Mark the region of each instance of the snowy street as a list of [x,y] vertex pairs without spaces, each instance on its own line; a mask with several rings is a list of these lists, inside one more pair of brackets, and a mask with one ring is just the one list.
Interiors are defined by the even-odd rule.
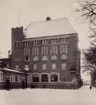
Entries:
[[0,105],[96,105],[96,93],[94,88],[90,91],[88,86],[84,87],[81,88],[77,90],[63,90],[55,89],[57,90],[53,89],[27,89],[23,90],[21,89],[16,89],[18,90],[14,89],[9,91],[4,90],[0,90]]

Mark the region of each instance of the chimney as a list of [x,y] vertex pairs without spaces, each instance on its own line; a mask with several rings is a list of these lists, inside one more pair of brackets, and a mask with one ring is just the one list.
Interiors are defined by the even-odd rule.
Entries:
[[50,17],[46,17],[46,21],[48,21],[52,19]]

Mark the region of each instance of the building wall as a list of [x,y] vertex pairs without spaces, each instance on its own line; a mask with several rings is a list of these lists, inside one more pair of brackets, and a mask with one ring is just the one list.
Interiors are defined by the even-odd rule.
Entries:
[[[33,74],[38,73],[41,77],[41,74],[46,73],[50,74],[53,73],[58,73],[60,81],[60,82],[67,81],[72,81],[72,78],[77,76],[76,75],[76,74],[80,73],[80,66],[78,62],[78,36],[75,32],[75,34],[63,35],[50,36],[46,37],[28,38],[24,38],[23,32],[23,28],[22,27],[20,28],[12,29],[12,68],[15,69],[16,69],[16,65],[19,65],[19,69],[24,70],[24,68],[26,69],[30,68],[29,69],[32,75]],[[60,66],[64,63],[66,63],[66,67],[65,70],[62,70],[62,66]],[[48,47],[47,52],[43,49],[43,53],[41,50],[43,46]],[[47,64],[46,70],[42,70],[42,66],[43,64]],[[52,70],[52,64],[56,64],[56,69],[54,70]],[[73,65],[75,68],[75,70],[71,72],[70,73],[70,69]],[[51,47],[53,46],[57,46],[57,48],[52,48],[54,50],[52,54],[51,52]],[[46,60],[42,60],[43,55],[44,56],[47,56],[48,59]],[[61,57],[64,53],[65,57],[67,56],[67,58],[63,59],[61,59]],[[57,59],[53,59],[53,61],[51,58],[53,55],[57,57]],[[35,63],[37,65],[37,69],[35,71],[34,68]],[[38,51],[36,53],[36,47]],[[61,53],[62,49],[64,51]],[[59,47],[62,45],[62,48]],[[35,60],[32,59],[35,57]],[[43,41],[47,40],[46,41],[46,42]],[[67,50],[64,49],[68,48],[67,49]],[[36,58],[37,56],[38,58],[38,59]],[[18,44],[19,42],[19,46]],[[57,49],[57,52],[56,50]]]

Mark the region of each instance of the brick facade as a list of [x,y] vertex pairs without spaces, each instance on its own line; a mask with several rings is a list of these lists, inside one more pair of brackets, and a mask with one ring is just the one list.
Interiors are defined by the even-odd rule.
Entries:
[[[56,82],[74,81],[73,80],[73,78],[77,78],[78,75],[80,78],[80,52],[78,49],[78,34],[76,33],[69,34],[55,35],[43,37],[38,37],[28,38],[24,37],[23,28],[24,27],[19,27],[17,28],[12,28],[12,69],[16,69],[16,64],[17,66],[17,70],[22,70],[23,72],[24,68],[25,68],[29,69],[31,76],[31,82],[34,82],[32,76],[36,74],[37,76],[38,74],[39,81],[37,80],[38,82],[42,82],[42,76],[43,74],[47,75],[44,77],[48,76],[48,82],[51,82],[51,74],[55,74],[58,76],[58,80]],[[56,69],[52,70],[52,65],[54,69],[55,68]],[[43,66],[46,68],[43,70]],[[72,66],[74,68],[71,70]],[[53,60],[52,58],[53,55]],[[44,64],[45,64],[45,66],[43,65]],[[43,58],[44,56],[44,60]],[[44,41],[46,42],[43,42]],[[45,80],[46,82],[46,79]]]

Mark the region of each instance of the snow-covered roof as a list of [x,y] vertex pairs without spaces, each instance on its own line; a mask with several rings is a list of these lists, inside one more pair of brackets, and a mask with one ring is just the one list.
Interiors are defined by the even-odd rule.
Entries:
[[24,73],[22,72],[10,69],[4,68],[2,69],[1,67],[0,70],[5,71],[7,71],[17,73]]
[[54,19],[46,21],[34,22],[30,23],[27,28],[26,33],[26,38],[38,37],[45,36],[60,35],[64,35],[69,34],[76,33],[76,32],[71,25],[67,19],[68,18],[64,18],[60,19]]

